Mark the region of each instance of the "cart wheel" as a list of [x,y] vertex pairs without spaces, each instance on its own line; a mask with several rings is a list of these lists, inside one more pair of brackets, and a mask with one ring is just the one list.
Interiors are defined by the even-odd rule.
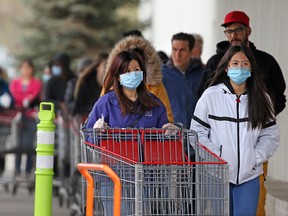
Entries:
[[13,186],[12,191],[12,195],[16,195],[17,193],[18,188],[18,184],[16,182]]
[[70,202],[69,198],[67,198],[66,203],[66,207],[69,208],[70,206]]
[[63,205],[64,200],[63,195],[59,194],[58,197],[59,195],[59,206],[62,207]]
[[5,184],[4,185],[4,189],[7,194],[9,191],[9,184],[7,183]]
[[85,215],[81,212],[81,208],[75,203],[73,203],[70,207],[70,216],[83,216]]
[[27,187],[28,191],[30,195],[33,193],[34,189],[33,185],[31,182]]

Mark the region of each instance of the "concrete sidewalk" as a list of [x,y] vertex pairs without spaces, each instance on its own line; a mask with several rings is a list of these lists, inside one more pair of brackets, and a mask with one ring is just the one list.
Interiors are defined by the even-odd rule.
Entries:
[[[34,192],[30,193],[25,186],[19,187],[16,195],[12,195],[12,190],[11,181],[10,183],[8,193],[5,189],[3,183],[3,178],[0,177],[0,216],[30,216],[34,215]],[[265,184],[267,189],[266,212],[266,216],[288,216],[288,182],[275,181],[275,180],[268,178]],[[63,216],[70,216],[70,210],[66,206],[60,207],[58,197],[53,197],[52,204],[52,215]],[[13,156],[8,155],[6,163],[4,178],[8,179],[12,179],[12,175],[14,168],[14,160]]]
[[[16,195],[12,195],[11,185],[9,185],[9,192],[5,191],[3,184],[0,184],[0,216],[30,216],[34,215],[34,193],[30,194],[26,187],[19,187]],[[271,179],[267,179],[266,184],[268,194],[267,195],[266,210],[267,216],[288,216],[288,183],[284,182],[276,181]],[[66,216],[70,216],[70,211],[66,206],[60,207],[57,197],[53,197],[52,204],[52,215]]]
[[[0,216],[34,216],[34,191],[36,185],[32,184],[32,191],[28,191],[27,186],[28,186],[27,181],[22,181],[19,186],[15,195],[13,195],[14,178],[13,177],[15,160],[13,154],[7,154],[6,157],[5,170],[4,174],[0,178]],[[64,204],[62,208],[59,205],[59,199],[55,196],[52,200],[52,215],[63,216],[70,216],[70,210]],[[8,192],[6,186],[8,182]],[[25,162],[21,163],[25,165]]]
[[284,182],[278,181],[268,178],[266,182],[265,183],[267,191],[266,209],[267,215],[268,216],[287,216],[288,214],[288,182]]
[[[3,187],[3,185],[0,185],[0,215],[3,216],[33,216],[34,214],[34,193],[30,194],[27,190],[26,188],[19,188],[16,195],[11,195],[11,189],[8,193]],[[69,209],[65,207],[59,207],[58,201],[57,197],[53,197],[52,204],[52,215],[63,216],[69,216]]]

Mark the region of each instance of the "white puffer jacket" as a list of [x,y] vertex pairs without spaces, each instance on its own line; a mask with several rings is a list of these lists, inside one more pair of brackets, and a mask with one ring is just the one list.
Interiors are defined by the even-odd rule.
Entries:
[[[236,184],[241,184],[250,180],[258,176],[262,173],[262,164],[272,156],[278,146],[280,137],[278,128],[275,121],[267,123],[267,127],[263,128],[257,128],[252,130],[251,125],[248,129],[248,98],[247,94],[241,95],[238,101],[236,95],[231,93],[231,92],[225,84],[218,84],[207,89],[197,103],[193,118],[191,122],[191,129],[197,132],[199,137],[199,142],[228,162],[229,166],[229,174],[230,182]],[[222,151],[220,152],[221,146],[222,144]]]

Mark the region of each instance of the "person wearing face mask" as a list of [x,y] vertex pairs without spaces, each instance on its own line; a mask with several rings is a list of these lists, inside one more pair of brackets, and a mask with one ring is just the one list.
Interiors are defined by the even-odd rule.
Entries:
[[[157,97],[150,93],[148,91],[145,85],[146,73],[146,69],[143,61],[135,51],[122,51],[115,56],[105,77],[103,86],[105,90],[104,95],[98,99],[89,115],[87,123],[87,128],[100,127],[104,125],[111,127],[116,127],[123,128],[128,127],[141,128],[149,128],[153,127],[160,128],[168,122],[166,109],[162,102]],[[97,125],[97,120],[102,120],[102,116],[103,114],[105,124],[101,125]]]
[[46,87],[47,83],[50,79],[52,77],[52,73],[51,69],[52,63],[50,60],[45,66],[43,70],[41,80],[42,78],[42,87],[41,98],[45,98]]
[[[164,85],[162,81],[163,76],[161,71],[161,67],[162,63],[155,49],[149,41],[141,36],[141,32],[138,30],[133,30],[124,33],[122,39],[117,42],[111,51],[108,58],[107,63],[105,70],[104,77],[105,78],[108,71],[110,67],[111,63],[117,54],[125,50],[133,50],[137,52],[144,62],[146,69],[147,75],[144,81],[149,92],[150,92],[160,99],[165,106],[167,111],[167,115],[169,122],[173,123],[174,119],[170,103],[167,92]],[[105,90],[105,85],[102,89],[101,95],[103,95]]]
[[64,179],[64,177],[69,176],[70,172],[70,154],[68,154],[70,146],[69,139],[69,114],[67,106],[64,100],[65,93],[68,81],[75,77],[74,73],[70,70],[70,57],[65,53],[57,53],[51,60],[51,67],[52,77],[48,81],[45,87],[44,101],[54,103],[55,111],[57,119],[57,134],[59,134],[58,145],[58,153],[55,158],[56,162],[54,168],[55,176],[60,176],[60,179]]
[[[251,36],[252,30],[250,24],[250,20],[248,16],[245,12],[241,11],[232,11],[225,15],[223,24],[221,26],[225,27],[224,33],[227,37],[227,41],[218,42],[217,47],[216,54],[211,57],[207,62],[205,69],[203,78],[200,85],[200,89],[198,91],[198,97],[200,97],[202,93],[209,84],[213,76],[217,66],[223,56],[227,50],[231,45],[238,45],[242,44],[248,47],[252,52],[261,71],[265,77],[264,81],[268,88],[274,99],[274,108],[276,115],[283,111],[286,105],[286,98],[285,94],[286,84],[280,67],[277,62],[273,56],[256,48],[256,46],[249,39],[250,34]],[[261,191],[259,201],[259,207],[257,212],[257,216],[265,216],[265,209],[266,191],[264,181],[267,175],[268,161],[263,164],[264,168],[264,173],[260,176],[261,182]]]
[[45,91],[45,95],[44,97],[45,101],[53,102],[55,106],[55,108],[58,112],[62,111],[63,114],[67,113],[67,107],[64,106],[64,97],[67,84],[67,82],[76,76],[73,73],[70,68],[70,57],[65,53],[59,53],[54,56],[51,61],[51,68],[52,76],[47,82]]
[[[210,83],[210,85],[204,92],[197,103],[191,125],[191,129],[197,132],[200,142],[214,153],[228,162],[229,168],[230,194],[230,216],[256,215],[260,188],[260,182],[259,177],[263,171],[263,163],[267,161],[274,153],[279,143],[280,136],[276,121],[273,100],[265,84],[263,74],[257,65],[253,54],[248,47],[240,45],[236,45],[230,47],[221,60]],[[215,208],[215,215],[219,209]]]
[[[166,109],[162,102],[155,96],[148,91],[145,82],[147,74],[144,62],[135,51],[122,51],[115,56],[111,64],[104,80],[105,94],[98,99],[88,117],[85,127],[89,129],[94,128],[105,128],[109,127],[114,128],[168,128],[177,129],[176,126],[168,122]],[[110,182],[101,182],[101,193],[102,197],[113,196],[113,184]],[[113,208],[112,203],[103,200],[104,215],[111,216],[113,212]],[[121,215],[131,215],[133,212],[133,208],[129,204],[121,203]],[[133,190],[126,191],[127,189],[123,193],[129,194],[129,197],[133,197]]]

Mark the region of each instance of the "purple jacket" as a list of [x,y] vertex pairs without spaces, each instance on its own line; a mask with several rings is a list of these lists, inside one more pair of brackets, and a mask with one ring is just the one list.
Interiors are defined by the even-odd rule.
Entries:
[[[114,128],[122,128],[131,127],[136,120],[139,116],[139,114],[129,114],[124,116],[122,115],[118,99],[113,90],[104,95],[98,99],[89,115],[87,123],[86,128],[93,128],[95,122],[100,118],[102,113],[105,121],[109,127]],[[141,117],[134,127],[135,128],[161,128],[164,124],[168,123],[166,109],[162,102],[154,95],[150,94],[152,98],[154,98],[160,105],[155,107],[150,111],[148,111],[144,114]]]

